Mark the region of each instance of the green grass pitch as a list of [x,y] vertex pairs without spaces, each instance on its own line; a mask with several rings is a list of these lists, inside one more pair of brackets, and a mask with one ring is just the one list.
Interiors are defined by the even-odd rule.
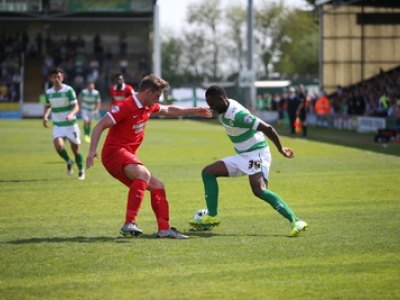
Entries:
[[[294,138],[282,137],[283,144],[296,150],[296,159],[283,159],[272,146],[273,161],[270,176],[270,188],[279,194],[299,216],[308,222],[310,227],[304,237],[287,238],[290,229],[288,223],[266,204],[252,195],[247,178],[220,179],[220,211],[221,225],[212,232],[189,233],[187,223],[197,209],[205,207],[200,172],[203,167],[217,159],[234,153],[222,127],[211,123],[185,120],[151,120],[139,156],[152,173],[165,183],[170,204],[171,224],[192,236],[189,240],[155,239],[156,225],[147,194],[137,222],[144,231],[143,238],[121,239],[118,232],[124,218],[127,189],[109,175],[98,159],[94,168],[87,171],[87,179],[83,182],[77,180],[77,169],[72,177],[65,176],[65,165],[53,149],[50,129],[43,128],[40,120],[0,120],[0,299],[254,299],[400,299],[400,160],[398,155],[389,155],[350,147]],[[310,135],[322,132],[311,128]],[[85,157],[89,146],[83,143]]]

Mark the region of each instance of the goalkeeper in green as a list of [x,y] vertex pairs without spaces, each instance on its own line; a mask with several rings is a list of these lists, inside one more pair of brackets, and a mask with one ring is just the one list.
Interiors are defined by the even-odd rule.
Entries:
[[268,189],[268,177],[271,161],[271,155],[268,142],[265,138],[266,135],[274,144],[280,153],[285,157],[290,158],[294,158],[294,152],[290,149],[282,146],[278,134],[274,128],[249,112],[246,108],[233,99],[228,99],[224,89],[218,86],[210,86],[206,92],[206,99],[207,103],[212,110],[218,114],[218,118],[224,127],[230,140],[234,144],[234,148],[237,154],[217,161],[205,167],[202,172],[202,177],[205,190],[205,197],[208,213],[200,218],[190,222],[191,226],[198,229],[210,229],[216,226],[220,223],[217,213],[218,201],[218,188],[217,177],[230,177],[247,175],[254,195],[271,205],[276,211],[289,221],[291,228],[289,236],[297,236],[308,227],[307,223],[299,219],[288,206],[279,195],[273,192]]

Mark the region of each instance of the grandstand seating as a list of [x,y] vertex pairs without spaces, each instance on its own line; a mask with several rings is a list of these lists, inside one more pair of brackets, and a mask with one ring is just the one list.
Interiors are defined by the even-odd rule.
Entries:
[[[361,115],[385,117],[392,117],[400,120],[400,66],[386,72],[381,71],[379,74],[371,78],[346,87],[339,86],[335,92],[330,95],[331,102],[334,109],[334,113],[346,112],[350,115]],[[357,111],[357,102],[362,102],[360,106]]]

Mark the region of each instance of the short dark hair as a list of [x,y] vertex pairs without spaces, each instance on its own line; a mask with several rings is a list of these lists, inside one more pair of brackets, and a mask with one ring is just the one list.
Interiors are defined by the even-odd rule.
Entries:
[[222,87],[216,85],[212,85],[207,89],[205,94],[206,98],[209,97],[218,97],[223,96],[221,97],[227,98],[227,95],[225,91]]
[[51,70],[50,75],[57,74],[59,73],[64,74],[64,71],[60,68],[55,68]]
[[168,88],[169,85],[167,81],[166,81],[160,77],[154,74],[150,74],[150,75],[145,76],[141,81],[139,85],[139,92],[142,91],[149,89],[153,91],[163,90],[167,88]]

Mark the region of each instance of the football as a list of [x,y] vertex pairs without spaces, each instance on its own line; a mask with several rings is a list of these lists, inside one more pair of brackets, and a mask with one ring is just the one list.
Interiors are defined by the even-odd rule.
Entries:
[[198,209],[195,213],[193,217],[193,218],[194,221],[198,221],[200,218],[208,213],[208,210],[206,209]]

